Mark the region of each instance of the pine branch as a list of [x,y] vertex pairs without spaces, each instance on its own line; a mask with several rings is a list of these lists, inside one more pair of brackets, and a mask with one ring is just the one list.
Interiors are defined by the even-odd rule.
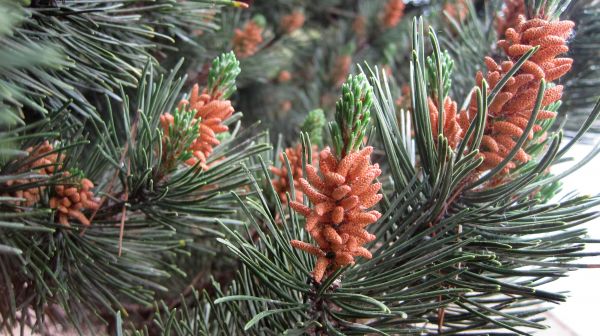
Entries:
[[[600,152],[600,145],[561,174],[551,172],[552,166],[569,161],[569,151],[598,121],[600,102],[592,94],[596,5],[588,3],[566,7],[568,0],[525,1],[522,6],[493,2],[449,1],[415,4],[397,0],[297,2],[256,2],[246,11],[220,11],[222,6],[248,7],[236,1],[23,1],[26,6],[0,1],[0,57],[11,57],[0,66],[0,111],[10,116],[0,124],[0,331],[25,326],[46,335],[50,324],[69,326],[81,334],[98,333],[104,326],[109,333],[143,335],[203,335],[274,334],[309,335],[528,334],[545,328],[541,314],[567,298],[543,287],[579,268],[600,268],[582,258],[599,255],[586,247],[599,241],[588,237],[583,225],[599,216],[600,196],[570,194],[557,200],[561,180],[590,161]],[[268,134],[257,125],[242,127],[240,109],[254,113],[254,120],[280,121],[286,131],[273,151]],[[559,110],[575,116],[580,124],[569,141],[563,140],[563,125],[555,118]],[[569,40],[573,23],[559,18],[584,7],[576,38]],[[336,105],[327,140],[321,144],[323,122]],[[590,60],[572,62],[562,55],[570,42],[574,57],[590,56]],[[358,75],[347,76],[358,60],[368,60]],[[566,79],[564,95],[559,79],[570,70],[575,73]],[[438,38],[436,24],[447,28]],[[180,73],[189,73],[193,88]],[[424,10],[428,22],[416,16]],[[233,48],[208,62],[211,56]]]
[[[159,126],[161,114],[174,110],[185,78],[176,78],[178,67],[165,76],[160,74],[148,63],[140,80],[136,99],[131,101],[122,88],[122,110],[115,114],[108,98],[108,122],[97,122],[93,126],[98,132],[90,136],[91,145],[80,129],[73,128],[68,115],[57,113],[35,125],[35,136],[22,137],[34,124],[12,130],[15,141],[35,143],[51,135],[57,140],[59,134],[72,134],[69,141],[47,143],[46,148],[55,145],[56,150],[32,157],[29,161],[10,161],[2,167],[3,198],[0,203],[7,225],[0,245],[15,256],[3,256],[2,267],[7,271],[2,274],[3,291],[7,291],[6,300],[2,302],[2,316],[12,317],[12,322],[6,322],[6,328],[18,323],[17,315],[26,316],[30,309],[35,312],[37,322],[31,327],[36,330],[43,329],[46,305],[57,304],[65,311],[70,323],[81,325],[81,332],[96,329],[99,321],[91,320],[88,313],[119,310],[126,314],[130,302],[142,306],[150,306],[156,292],[167,292],[166,279],[172,276],[185,277],[186,271],[182,263],[173,263],[172,255],[190,254],[212,249],[204,239],[221,235],[216,219],[221,217],[223,223],[236,224],[234,207],[236,200],[229,192],[242,189],[249,182],[246,167],[255,170],[253,158],[269,148],[261,134],[250,135],[252,128],[240,133],[238,124],[217,147],[213,138],[204,169],[198,164],[187,164],[181,161],[166,172],[161,172],[161,151],[173,149],[163,145],[163,140],[174,134],[161,133]],[[60,191],[77,187],[80,173],[99,184],[96,188],[88,179],[83,209],[68,209],[68,217],[62,215],[61,206],[69,207],[70,202]],[[237,69],[216,62],[215,78],[229,78],[228,84],[214,87],[231,92]],[[50,165],[37,163],[54,152],[60,153]],[[90,185],[96,195],[104,195],[103,201],[92,204]],[[187,126],[196,131],[196,139],[207,139],[190,121]],[[201,107],[194,105],[194,110],[184,109],[189,114],[203,113]],[[239,114],[223,122],[227,124],[237,121]],[[38,168],[49,175],[33,175]],[[40,299],[33,302],[27,300],[32,294]],[[61,196],[57,212],[54,199]],[[27,153],[38,153],[35,145]],[[24,195],[24,199],[13,197],[20,192]],[[226,61],[236,65],[235,57]],[[43,132],[46,127],[57,133]]]

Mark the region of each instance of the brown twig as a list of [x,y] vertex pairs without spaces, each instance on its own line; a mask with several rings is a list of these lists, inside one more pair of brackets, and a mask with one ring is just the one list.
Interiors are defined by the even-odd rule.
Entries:
[[[430,222],[430,227],[437,225],[443,218],[447,213],[448,207],[455,202],[462,192],[467,185],[471,180],[477,173],[476,171],[473,171],[463,179],[450,197],[445,203],[443,208],[433,222]],[[439,336],[442,334],[445,315],[445,308],[441,306],[438,310],[438,323],[437,328]],[[459,235],[462,231],[462,226],[459,226],[458,231]],[[438,301],[441,302],[442,300],[441,294],[438,298]],[[435,232],[431,235],[435,237]]]
[[[125,184],[125,188],[123,196],[123,202],[120,223],[119,239],[118,248],[118,256],[120,257],[122,253],[122,245],[124,233],[124,229],[126,217],[127,200],[128,202],[129,196],[128,186],[129,185]],[[130,160],[128,160],[127,167],[127,176],[129,176],[130,172]]]
[[[438,335],[442,335],[443,330],[442,326],[443,327],[445,315],[445,309],[444,307],[440,307],[438,310]],[[443,301],[442,300],[442,296],[440,294],[439,298],[439,302]]]

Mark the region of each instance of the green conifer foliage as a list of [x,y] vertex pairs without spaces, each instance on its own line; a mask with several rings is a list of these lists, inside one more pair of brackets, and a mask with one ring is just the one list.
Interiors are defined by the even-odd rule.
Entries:
[[[570,162],[569,149],[582,140],[595,141],[600,107],[597,95],[600,4],[596,1],[540,0],[349,1],[113,0],[0,0],[0,334],[164,335],[528,335],[547,328],[542,313],[567,300],[567,293],[549,290],[543,285],[560,280],[579,268],[598,268],[585,257],[599,255],[588,248],[599,240],[588,236],[584,225],[598,216],[599,195],[578,195],[562,179],[595,158],[600,149],[597,144],[581,162]],[[558,163],[572,165],[559,174],[553,169]]]

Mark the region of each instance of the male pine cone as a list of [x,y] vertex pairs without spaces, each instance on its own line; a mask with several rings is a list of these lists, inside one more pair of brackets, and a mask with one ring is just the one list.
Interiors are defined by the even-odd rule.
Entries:
[[320,154],[319,166],[321,175],[317,174],[316,166],[306,165],[306,179],[300,178],[299,187],[312,203],[312,208],[296,201],[290,203],[291,207],[306,218],[306,229],[319,246],[315,246],[298,240],[292,240],[291,245],[304,251],[314,255],[318,258],[312,274],[316,282],[320,282],[324,275],[346,265],[353,264],[358,256],[370,259],[373,255],[362,245],[374,240],[375,236],[366,231],[365,227],[375,222],[382,215],[376,210],[367,210],[377,204],[383,196],[377,192],[381,189],[381,183],[372,183],[382,173],[377,164],[372,165],[369,158],[374,148],[366,146],[364,149],[350,153],[338,161],[329,148],[325,148]]
[[[540,47],[506,83],[489,106],[489,113],[481,150],[484,161],[479,170],[483,171],[497,166],[513,149],[518,138],[522,136],[532,114],[542,79],[549,83],[560,78],[571,69],[572,59],[556,57],[568,51],[566,40],[572,33],[574,25],[573,21],[552,21],[539,18],[527,19],[521,15],[518,19],[515,27],[511,27],[506,30],[504,39],[498,41],[498,47],[502,48],[509,59],[499,63],[488,57],[484,58],[488,70],[485,78],[491,90],[496,87],[500,80],[513,66],[521,56],[535,47]],[[555,85],[545,90],[536,122],[554,118],[557,113],[544,108],[561,99],[563,86]],[[477,103],[474,97],[468,110],[459,113],[459,123],[465,131],[477,112]],[[514,158],[503,169],[504,175],[521,163],[529,162],[530,157],[523,148],[519,148]],[[533,139],[534,133],[543,130],[539,124],[535,124],[531,132],[527,135],[529,140]],[[481,86],[484,76],[480,71],[476,78],[477,85]]]

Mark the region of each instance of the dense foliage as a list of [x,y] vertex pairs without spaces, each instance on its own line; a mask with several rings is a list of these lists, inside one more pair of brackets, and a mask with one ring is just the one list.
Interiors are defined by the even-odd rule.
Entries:
[[557,199],[563,178],[594,158],[600,147],[558,175],[551,167],[569,160],[569,149],[580,140],[592,141],[600,108],[597,91],[598,2],[557,0],[453,1],[375,1],[85,0],[0,0],[0,332],[159,335],[285,335],[528,334],[545,327],[542,313],[566,299],[565,294],[548,291],[543,286],[578,268],[593,267],[580,258],[596,255],[585,247],[599,241],[588,237],[582,225],[597,217],[598,196],[570,194]]

